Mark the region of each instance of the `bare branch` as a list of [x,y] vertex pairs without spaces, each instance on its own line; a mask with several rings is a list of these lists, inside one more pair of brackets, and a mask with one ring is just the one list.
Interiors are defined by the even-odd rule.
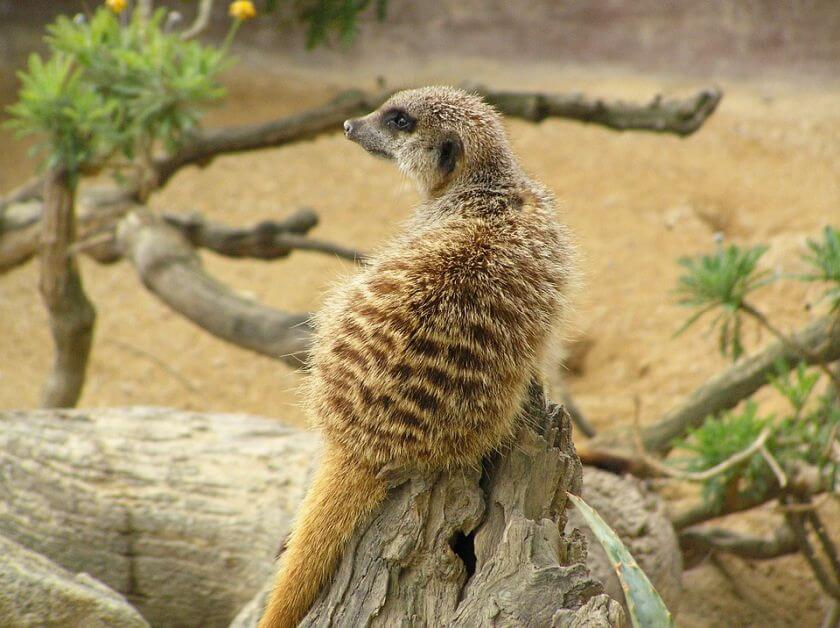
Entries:
[[[703,500],[693,505],[671,513],[670,517],[675,529],[679,530],[721,517],[751,509],[777,498],[781,491],[777,484],[767,485],[763,490],[753,490],[747,493],[740,493],[729,495],[723,500],[718,502]],[[786,465],[784,470],[788,480],[786,492],[797,495],[810,504],[811,498],[831,490],[833,479],[827,474],[821,473],[819,468],[800,461],[792,461]],[[792,508],[798,508],[802,505],[798,502],[785,506],[784,512]]]
[[774,336],[791,350],[797,354],[799,358],[808,362],[808,363],[817,365],[833,384],[836,390],[840,391],[840,376],[831,369],[828,364],[817,359],[811,354],[809,350],[797,343],[795,339],[786,334],[779,329],[759,310],[747,302],[741,303],[741,309],[754,319]]
[[[480,93],[503,114],[536,122],[552,117],[573,119],[600,125],[619,130],[638,130],[673,133],[687,135],[697,130],[714,111],[722,97],[722,92],[716,88],[702,91],[690,98],[683,100],[663,100],[658,97],[646,105],[640,105],[589,99],[581,95],[557,95],[527,92],[512,92],[496,91],[481,87],[471,87]],[[366,113],[377,107],[397,90],[390,90],[376,94],[366,94],[360,91],[346,92],[324,106],[266,123],[203,131],[174,155],[156,161],[157,183],[161,187],[182,167],[192,164],[205,165],[218,155],[279,146],[289,143],[313,138],[321,134],[338,131],[344,119]]]
[[762,449],[771,432],[770,428],[765,428],[751,445],[731,456],[717,465],[699,472],[692,472],[682,471],[668,466],[642,452],[640,454],[648,465],[664,476],[692,482],[704,482],[721,474],[747,460]]
[[[744,357],[726,370],[709,379],[690,396],[664,415],[660,420],[642,429],[642,438],[645,450],[663,455],[669,452],[674,440],[683,436],[703,423],[708,416],[733,407],[768,383],[768,379],[782,365],[789,369],[794,367],[801,359],[799,351],[787,343],[777,341],[757,353]],[[840,359],[840,318],[830,315],[816,319],[790,336],[794,343],[805,350],[808,362],[828,363]],[[627,451],[627,444],[633,441],[633,435],[626,426],[599,433],[587,446],[587,452],[580,455],[586,463],[586,455],[594,458],[608,456],[615,460],[624,459],[629,468],[633,463],[633,453]]]
[[[108,229],[112,229],[117,220],[123,216],[132,205],[131,196],[126,190],[111,187],[93,189],[76,196],[80,199],[77,204],[79,211],[75,221],[78,239],[86,240]],[[37,254],[40,246],[42,227],[40,223],[43,212],[43,205],[39,203],[26,208],[18,219],[5,223],[0,231],[0,275],[25,263]],[[99,260],[103,255],[101,251],[91,251],[86,248],[84,252],[91,254]],[[16,205],[15,210],[19,209],[21,205]]]
[[547,94],[528,92],[493,91],[481,86],[472,88],[503,113],[509,116],[522,118],[536,123],[550,117],[566,118],[601,125],[616,130],[639,130],[687,136],[697,131],[716,109],[722,97],[722,91],[717,87],[701,91],[689,98],[664,100],[659,94],[645,105],[589,98],[582,94]]
[[723,552],[754,560],[766,560],[797,552],[799,547],[790,527],[785,524],[778,527],[772,537],[766,538],[742,535],[720,528],[708,528],[692,527],[683,530],[678,534],[686,568],[689,569],[697,564],[712,552]]
[[780,492],[777,486],[772,486],[762,493],[755,492],[744,495],[731,496],[723,502],[714,502],[703,500],[689,507],[681,509],[671,513],[671,520],[676,530],[680,530],[684,528],[722,517],[751,509],[766,503],[776,498]]
[[[292,250],[314,251],[361,263],[367,259],[365,254],[352,248],[305,236],[310,229],[317,225],[319,219],[313,210],[304,209],[281,221],[264,221],[248,227],[231,227],[209,221],[197,214],[185,215],[170,213],[164,215],[164,220],[179,231],[195,246],[209,249],[221,255],[239,258],[245,257],[268,260],[288,256]],[[119,260],[121,256],[115,245],[114,231],[116,224],[134,205],[126,195],[110,193],[103,199],[96,200],[87,195],[83,200],[85,209],[77,219],[79,238],[70,248],[71,254],[82,252],[102,263],[112,263]],[[16,220],[15,228],[0,238],[0,275],[24,263],[37,253],[40,242],[40,205]]]
[[349,248],[303,236],[319,222],[317,216],[313,210],[303,209],[282,221],[264,221],[245,228],[231,227],[208,221],[198,214],[185,216],[178,214],[165,214],[164,219],[169,225],[179,230],[186,239],[194,246],[206,248],[224,256],[239,258],[244,257],[270,260],[287,256],[295,249],[316,251],[330,254],[353,261],[362,261],[366,258],[363,253]]
[[196,252],[179,232],[147,212],[135,211],[122,220],[117,229],[117,240],[124,257],[132,262],[145,286],[173,309],[215,336],[239,346],[298,367],[304,363],[310,345],[312,330],[308,314],[288,314],[241,297],[206,273]]
[[805,523],[807,517],[801,513],[786,511],[784,516],[786,521],[791,528],[799,548],[811,568],[824,591],[835,600],[840,600],[840,583],[836,578],[832,578],[825,569],[817,556],[814,548],[809,539]]
[[762,456],[776,477],[779,484],[780,488],[784,489],[787,485],[788,481],[785,473],[775,458],[767,448],[763,444],[759,450]]
[[40,290],[49,314],[51,331],[55,345],[55,354],[52,368],[43,388],[41,403],[43,407],[73,407],[81,395],[92,338],[95,311],[83,290],[81,278],[74,258],[68,251],[75,237],[74,199],[66,171],[54,169],[47,175],[44,192],[43,243],[41,258]]
[[[201,131],[189,142],[174,154],[160,157],[153,162],[152,170],[142,182],[133,184],[121,191],[121,198],[113,202],[141,201],[150,191],[164,186],[178,170],[189,165],[206,166],[218,155],[268,148],[311,139],[323,134],[340,131],[343,120],[375,109],[395,91],[391,90],[371,95],[357,90],[345,92],[323,106],[265,123]],[[556,95],[536,93],[495,91],[481,87],[477,89],[504,114],[537,122],[552,117],[575,119],[624,130],[632,129],[675,133],[684,135],[694,131],[712,114],[723,94],[717,89],[704,90],[689,99],[664,101],[659,97],[647,105],[639,105],[588,99],[580,95]],[[0,229],[0,272],[16,266],[28,260],[37,248],[31,236]],[[1,202],[0,206],[38,197],[34,180]],[[296,247],[329,252],[344,256],[351,251],[307,240]]]
[[206,29],[210,21],[214,4],[214,0],[199,0],[199,4],[194,22],[186,29],[181,33],[181,39],[186,40],[194,38]]
[[[13,204],[26,202],[32,200],[41,200],[43,197],[43,190],[45,182],[45,177],[37,176],[32,178],[13,190],[4,197],[0,199],[0,211]],[[0,233],[4,230],[0,228]],[[0,219],[0,223],[4,222]],[[1,219],[3,214],[0,214]]]

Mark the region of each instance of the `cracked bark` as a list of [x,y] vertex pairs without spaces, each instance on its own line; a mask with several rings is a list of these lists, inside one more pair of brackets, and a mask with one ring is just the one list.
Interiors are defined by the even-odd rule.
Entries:
[[[461,470],[424,476],[410,475],[396,480],[383,506],[352,536],[331,584],[324,590],[300,626],[593,626],[619,625],[623,616],[619,603],[603,594],[603,585],[592,577],[585,565],[585,541],[578,531],[565,534],[567,491],[580,491],[581,467],[572,445],[570,419],[563,408],[547,403],[538,387],[533,386],[520,433],[512,447],[484,461],[483,469]],[[252,628],[261,614],[270,581],[231,624],[237,628]]]

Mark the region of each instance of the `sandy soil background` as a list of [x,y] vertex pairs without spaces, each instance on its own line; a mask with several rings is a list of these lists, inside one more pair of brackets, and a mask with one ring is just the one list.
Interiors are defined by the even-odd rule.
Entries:
[[[674,304],[672,290],[679,272],[676,258],[711,250],[715,232],[741,245],[770,244],[764,265],[781,273],[797,272],[805,242],[827,224],[840,225],[840,84],[803,82],[794,77],[772,82],[746,79],[721,81],[726,94],[720,109],[699,133],[689,138],[617,132],[554,119],[537,125],[511,120],[508,125],[514,147],[528,170],[555,190],[565,217],[583,252],[586,287],[579,299],[573,334],[593,342],[581,376],[554,374],[555,382],[564,376],[577,401],[598,429],[632,420],[634,396],[641,398],[643,421],[652,421],[726,364],[701,326],[677,338],[672,337],[687,313]],[[304,426],[305,417],[296,392],[301,377],[280,364],[219,342],[174,314],[143,289],[128,264],[103,267],[83,258],[81,264],[87,289],[98,310],[96,338],[81,406],[157,405],[213,411],[246,411]],[[238,225],[285,215],[302,206],[315,208],[322,220],[312,235],[369,250],[396,231],[418,197],[392,166],[368,156],[337,134],[283,148],[217,159],[207,169],[184,169],[151,201],[154,209],[199,212],[212,219]],[[699,81],[619,70],[438,58],[410,68],[408,62],[353,67],[353,72],[317,72],[262,53],[245,50],[237,70],[229,75],[230,99],[208,117],[208,124],[227,124],[264,119],[318,105],[344,87],[370,87],[379,74],[395,85],[410,71],[412,83],[458,82],[468,77],[494,86],[558,91],[574,89],[611,97],[646,99],[655,93],[686,94],[704,85]],[[804,562],[794,556],[762,564],[722,558],[722,568],[707,564],[687,573],[680,622],[684,626],[815,626],[821,621],[823,598]],[[0,278],[0,408],[33,407],[51,358],[51,343],[37,289],[37,264],[31,263]],[[302,252],[279,262],[234,261],[202,254],[211,274],[263,303],[291,311],[316,310],[327,287],[352,269],[347,262]],[[819,291],[786,282],[765,288],[755,299],[784,329],[800,325],[816,314],[808,310]],[[27,178],[32,169],[20,145],[0,131],[0,192]],[[771,511],[739,520],[742,529],[770,530]],[[4,67],[0,103],[13,98],[8,69]],[[748,345],[758,346],[769,340],[748,326]]]

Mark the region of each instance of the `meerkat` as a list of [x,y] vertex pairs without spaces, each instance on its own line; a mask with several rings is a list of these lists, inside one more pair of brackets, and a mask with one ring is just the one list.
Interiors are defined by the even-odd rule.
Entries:
[[400,235],[382,249],[354,278],[331,293],[316,321],[316,334],[308,381],[308,406],[323,434],[324,454],[313,482],[300,508],[259,628],[290,628],[301,620],[334,571],[345,544],[357,526],[386,496],[383,471],[402,467],[424,471],[479,465],[482,458],[512,440],[530,379],[540,378],[553,332],[562,322],[574,273],[573,248],[566,229],[555,218],[553,195],[526,175],[511,150],[499,113],[477,96],[451,87],[429,87],[397,93],[372,114],[344,122],[345,136],[373,154],[394,161],[400,170],[415,181],[423,198]]

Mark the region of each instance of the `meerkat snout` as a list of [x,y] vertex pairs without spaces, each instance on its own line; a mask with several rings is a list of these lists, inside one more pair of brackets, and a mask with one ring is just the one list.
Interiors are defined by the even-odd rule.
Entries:
[[481,185],[488,180],[515,179],[521,176],[520,169],[512,158],[500,116],[494,109],[473,94],[445,87],[434,87],[403,91],[393,95],[380,108],[365,116],[343,122],[346,137],[363,147],[368,153],[393,160],[401,171],[414,181],[425,198],[436,197],[459,186],[466,187]]

